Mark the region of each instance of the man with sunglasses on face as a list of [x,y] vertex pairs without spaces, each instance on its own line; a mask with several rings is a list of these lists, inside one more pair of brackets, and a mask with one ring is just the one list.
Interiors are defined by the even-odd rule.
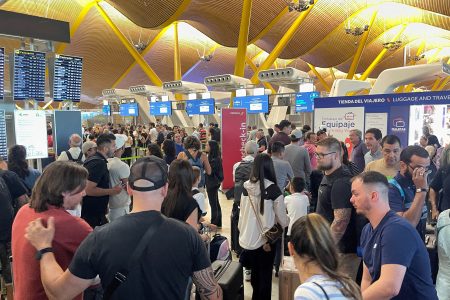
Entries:
[[389,196],[389,202],[390,208],[398,214],[408,220],[417,230],[424,241],[425,235],[426,222],[427,214],[427,209],[425,201],[429,186],[427,177],[430,171],[428,170],[430,163],[429,153],[423,148],[419,146],[408,146],[400,153],[400,170],[396,176],[390,181]]

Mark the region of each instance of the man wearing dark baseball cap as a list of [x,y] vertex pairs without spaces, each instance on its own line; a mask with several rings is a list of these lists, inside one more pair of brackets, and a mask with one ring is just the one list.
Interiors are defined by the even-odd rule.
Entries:
[[[41,278],[48,294],[55,298],[73,298],[94,283],[94,279],[99,275],[105,293],[104,298],[123,299],[129,298],[142,299],[184,299],[187,290],[189,277],[191,277],[203,299],[222,299],[222,292],[213,274],[208,254],[199,234],[187,224],[164,216],[160,213],[161,205],[167,193],[167,164],[163,160],[156,157],[145,157],[136,161],[131,168],[127,190],[133,197],[133,209],[131,213],[103,226],[97,228],[83,242],[78,249],[68,269],[64,273],[50,251],[41,255]],[[55,228],[53,221],[49,221],[46,229],[39,219],[30,223],[27,229],[27,238],[38,251],[51,247]],[[137,256],[136,249],[145,249]]]

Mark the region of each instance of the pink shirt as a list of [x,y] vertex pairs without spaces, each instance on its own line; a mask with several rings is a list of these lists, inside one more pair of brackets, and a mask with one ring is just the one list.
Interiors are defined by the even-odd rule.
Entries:
[[311,168],[314,170],[317,169],[317,159],[315,155],[316,150],[316,146],[314,143],[306,141],[303,146],[304,147],[305,147],[308,152],[311,164]]

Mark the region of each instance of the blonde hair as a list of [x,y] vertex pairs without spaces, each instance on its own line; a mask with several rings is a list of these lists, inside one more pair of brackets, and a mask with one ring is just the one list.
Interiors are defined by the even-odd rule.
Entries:
[[290,242],[293,246],[294,250],[298,256],[307,259],[307,264],[314,262],[332,279],[340,283],[343,286],[339,289],[345,297],[358,300],[362,299],[361,293],[357,284],[348,276],[339,271],[339,267],[338,252],[327,221],[323,217],[316,213],[312,213],[302,217],[293,224],[291,231],[291,237]]

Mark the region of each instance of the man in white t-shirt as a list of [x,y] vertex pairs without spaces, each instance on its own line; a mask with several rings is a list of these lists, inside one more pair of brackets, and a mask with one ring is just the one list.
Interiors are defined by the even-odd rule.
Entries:
[[310,205],[308,196],[304,192],[306,184],[305,180],[301,177],[295,177],[290,181],[289,190],[291,195],[285,197],[284,200],[289,218],[290,222],[289,223],[287,234],[288,238],[291,234],[291,229],[293,224],[301,217],[308,214],[309,206]]
[[[122,186],[126,187],[130,173],[130,167],[124,162],[120,159],[124,151],[124,145],[128,138],[124,135],[120,134],[116,134],[116,147],[117,149],[114,154],[114,157],[108,159],[108,167],[110,178],[110,185],[115,186],[122,183]],[[118,194],[110,196],[109,201],[109,211],[108,218],[110,222],[111,222],[120,217],[129,213],[129,208],[131,201],[130,197],[127,192],[125,188]]]
[[85,158],[83,154],[82,155],[81,146],[83,141],[80,135],[76,134],[72,134],[69,139],[69,143],[70,149],[66,151],[61,152],[57,159],[59,161],[75,161],[80,160],[80,163],[84,161]]

